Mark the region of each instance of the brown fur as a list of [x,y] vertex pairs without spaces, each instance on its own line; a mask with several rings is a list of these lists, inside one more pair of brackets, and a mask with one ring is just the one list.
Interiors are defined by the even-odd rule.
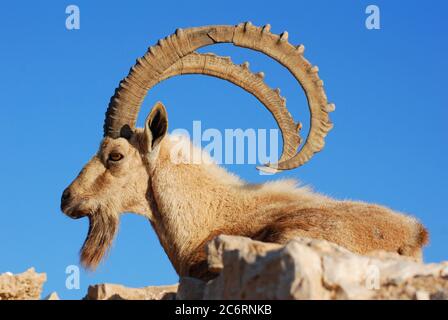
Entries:
[[[349,201],[338,201],[311,191],[305,187],[298,187],[295,181],[276,181],[258,185],[248,184],[211,162],[201,150],[192,147],[190,142],[185,139],[166,135],[166,126],[153,123],[152,112],[147,120],[145,129],[137,129],[129,140],[104,138],[98,153],[86,166],[68,189],[70,197],[64,200],[61,206],[63,211],[71,217],[90,216],[91,226],[81,257],[85,265],[94,267],[105,253],[116,231],[119,214],[125,212],[134,212],[148,217],[158,236],[161,244],[179,275],[190,275],[206,279],[212,276],[206,268],[205,244],[218,234],[240,235],[263,241],[283,243],[296,236],[324,239],[338,244],[354,252],[362,254],[377,250],[385,250],[420,259],[422,246],[427,243],[427,232],[417,220],[381,206]],[[172,161],[191,156],[191,152],[202,157],[203,161],[198,164]],[[118,152],[125,157],[118,162],[108,160],[110,152]],[[158,106],[157,118],[166,121],[166,114],[163,107]]]
[[89,216],[89,229],[87,237],[82,247],[80,254],[82,264],[89,268],[95,268],[106,254],[112,243],[118,228],[118,218],[114,215],[97,214]]

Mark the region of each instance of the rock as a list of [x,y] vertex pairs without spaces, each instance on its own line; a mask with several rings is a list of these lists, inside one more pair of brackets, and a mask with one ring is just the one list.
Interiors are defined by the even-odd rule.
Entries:
[[209,269],[214,272],[220,272],[223,268],[223,256],[239,252],[247,258],[245,259],[251,260],[255,259],[257,256],[265,254],[270,249],[276,249],[281,247],[280,245],[272,243],[266,243],[254,241],[248,238],[242,237],[222,236],[226,237],[227,241],[220,242],[220,245],[209,245],[207,248],[207,261]]
[[88,300],[171,300],[175,298],[178,285],[160,286],[152,286],[140,288],[129,288],[121,285],[113,284],[97,284],[99,285],[89,286],[87,296],[83,299]]
[[127,288],[121,285],[103,284],[89,287],[88,294],[85,298],[94,300],[117,299],[158,300],[165,299],[193,300],[208,299],[339,299],[403,299],[426,300],[448,300],[448,262],[436,264],[423,264],[406,257],[387,252],[375,252],[367,256],[358,255],[327,241],[304,238],[295,238],[284,245],[259,242],[243,237],[222,235],[209,242],[207,249],[207,260],[210,269],[219,274],[216,278],[207,282],[189,277],[181,277],[179,285],[138,288]]
[[206,283],[199,279],[188,277],[181,277],[176,297],[176,299],[183,300],[202,300]]
[[417,290],[419,291],[416,291],[415,295],[415,299],[418,300],[430,300],[430,296],[428,292],[421,290]]
[[43,300],[60,300],[60,299],[57,293],[55,292],[53,292],[51,293],[42,299]]
[[36,273],[33,267],[20,274],[14,275],[9,272],[4,273],[0,275],[0,300],[36,300],[40,298],[42,287],[47,278],[45,273]]
[[221,235],[208,244],[208,261],[210,269],[221,272],[218,277],[206,283],[189,278],[182,279],[177,299],[196,299],[201,297],[205,299],[420,299],[448,299],[448,262],[436,264],[422,264],[405,257],[385,252],[376,252],[368,256],[358,255],[327,241],[302,238],[293,239],[284,246],[276,244],[264,243],[241,237]]

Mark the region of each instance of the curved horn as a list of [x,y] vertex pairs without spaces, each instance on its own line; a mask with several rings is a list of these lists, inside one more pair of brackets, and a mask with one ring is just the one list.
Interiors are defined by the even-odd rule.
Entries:
[[[248,23],[235,26],[212,26],[192,28],[184,30],[178,29],[175,34],[159,41],[157,45],[150,47],[148,51],[131,69],[127,77],[122,80],[109,104],[104,125],[104,134],[115,138],[120,136],[122,132],[134,128],[138,113],[142,102],[148,90],[160,81],[167,69],[181,59],[199,48],[216,43],[228,43],[262,52],[271,57],[286,67],[300,83],[306,94],[311,115],[311,126],[306,142],[299,152],[289,159],[284,160],[283,154],[279,163],[267,165],[268,167],[279,170],[291,169],[300,166],[310,159],[313,154],[323,148],[325,136],[332,127],[327,113],[333,109],[333,104],[328,104],[322,83],[317,74],[316,70],[303,56],[304,46],[295,47],[288,43],[286,32],[279,36],[271,33],[269,25],[261,28]],[[282,131],[283,138],[296,135],[300,124],[293,130]],[[298,142],[294,149],[299,146],[300,138]]]
[[200,54],[194,51],[174,64],[163,73],[157,81],[160,82],[174,76],[185,74],[202,74],[216,77],[230,82],[253,94],[273,115],[283,134],[283,149],[280,161],[289,159],[296,154],[298,145],[300,144],[300,138],[296,129],[296,125],[291,115],[286,108],[286,99],[281,97],[278,90],[273,90],[263,82],[264,74],[260,73],[255,74],[250,71],[247,62],[241,65],[237,65],[232,62],[230,57],[221,57],[212,53]]

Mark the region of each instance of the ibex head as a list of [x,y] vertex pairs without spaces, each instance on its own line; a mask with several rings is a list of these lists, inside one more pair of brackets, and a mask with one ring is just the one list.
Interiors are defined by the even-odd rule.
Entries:
[[[95,267],[106,252],[116,232],[120,213],[132,211],[137,213],[151,212],[152,200],[151,192],[149,162],[167,133],[167,116],[165,108],[160,102],[153,108],[145,122],[145,128],[141,129],[135,128],[136,119],[143,100],[148,90],[159,82],[176,75],[187,74],[205,74],[227,80],[239,86],[257,97],[273,115],[281,130],[283,141],[282,155],[276,164],[266,164],[266,168],[276,171],[292,169],[302,165],[323,148],[325,136],[332,126],[327,113],[334,109],[334,105],[328,103],[316,66],[312,66],[303,56],[304,46],[293,47],[287,40],[287,32],[277,35],[271,33],[269,25],[259,28],[247,23],[234,26],[214,26],[194,28],[184,30],[178,29],[176,33],[160,41],[139,59],[126,78],[122,80],[109,104],[104,125],[104,138],[96,155],[91,159],[71,185],[64,191],[61,201],[61,208],[64,213],[73,218],[88,217],[90,221],[89,233],[81,251],[81,261],[88,267]],[[204,46],[226,42],[265,53],[286,67],[298,81],[306,93],[311,114],[310,130],[307,139],[302,148],[298,151],[301,140],[299,134],[301,124],[295,122],[286,108],[285,98],[281,97],[278,90],[273,90],[264,83],[262,73],[254,74],[249,71],[247,62],[241,65],[234,65],[229,58],[217,56],[213,54],[199,54],[194,51]]]
[[88,267],[94,267],[98,264],[110,245],[117,230],[118,225],[119,213],[127,212],[144,213],[151,213],[146,197],[149,179],[147,162],[167,132],[167,118],[164,106],[159,102],[152,110],[146,121],[145,129],[136,129],[128,139],[121,137],[116,139],[109,137],[104,138],[97,153],[86,165],[75,180],[63,193],[61,201],[61,209],[70,217],[76,219],[86,216],[90,219],[89,233],[81,252],[81,260]]

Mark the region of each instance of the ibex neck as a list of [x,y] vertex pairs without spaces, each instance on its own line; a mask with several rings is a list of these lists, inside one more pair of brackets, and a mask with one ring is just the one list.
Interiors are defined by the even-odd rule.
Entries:
[[207,162],[199,164],[178,163],[171,158],[174,149],[174,155],[182,149],[168,141],[163,140],[158,156],[149,162],[150,178],[149,203],[154,204],[152,210],[153,214],[152,221],[161,243],[179,275],[188,275],[191,267],[205,260],[204,247],[209,240],[220,234],[235,234],[251,237],[257,234],[269,220],[270,215],[275,215],[289,204],[295,203],[294,208],[315,206],[322,201],[322,197],[312,194],[306,189],[296,189],[294,181],[283,181],[273,182],[262,185],[248,185],[243,182],[217,165]]
[[178,148],[178,145],[173,145],[172,141],[164,139],[157,157],[150,166],[151,186],[149,203],[153,202],[153,224],[161,243],[180,276],[188,274],[188,268],[194,261],[202,258],[197,256],[200,249],[209,239],[214,230],[221,230],[223,217],[218,214],[220,210],[216,207],[226,202],[230,208],[235,200],[229,192],[232,186],[241,185],[239,179],[229,174],[223,169],[213,164],[202,163],[198,164],[180,163],[172,159],[173,148]]

